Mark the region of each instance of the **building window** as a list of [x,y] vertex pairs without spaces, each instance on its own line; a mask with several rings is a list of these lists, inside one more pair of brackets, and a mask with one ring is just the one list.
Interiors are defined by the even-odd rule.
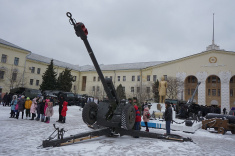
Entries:
[[123,92],[125,92],[125,87],[123,87]]
[[75,82],[77,77],[75,75],[74,77],[73,75],[73,79]]
[[33,85],[33,79],[30,79],[30,85]]
[[1,62],[4,63],[8,62],[7,61],[7,55],[3,54],[2,55]]
[[190,77],[188,77],[188,83],[190,83]]
[[135,76],[132,76],[132,81],[135,81]]
[[212,96],[216,96],[216,89],[212,89]]
[[140,91],[140,87],[137,87],[137,93],[141,92]]
[[118,81],[120,81],[120,76],[118,76]]
[[210,77],[208,77],[208,83],[210,83]]
[[92,89],[92,91],[95,91],[95,86],[93,86]]
[[150,87],[147,87],[147,93],[150,93]]
[[220,96],[220,89],[218,89],[218,96]]
[[100,77],[98,77],[98,81],[100,81]]
[[167,81],[167,75],[164,75],[164,80]]
[[126,76],[123,76],[123,81],[126,81]]
[[212,78],[212,83],[216,83],[216,77],[214,75]]
[[96,77],[94,75],[93,80],[94,81],[96,81]]
[[134,87],[131,87],[131,92],[135,93],[134,92]]
[[86,83],[87,77],[86,76],[82,76],[82,91],[85,91],[86,89]]
[[208,89],[208,96],[210,96],[211,92],[210,94],[210,89]]
[[76,86],[74,84],[73,90],[76,90]]
[[150,81],[150,75],[147,75],[147,81]]
[[34,73],[35,71],[35,67],[31,67],[31,73]]
[[217,82],[220,83],[220,78],[219,79],[218,77]]
[[140,81],[140,75],[137,76],[137,81]]
[[196,89],[191,89],[191,94],[192,96],[194,92],[195,90]]
[[188,89],[188,95],[190,95],[190,89]]
[[157,80],[157,75],[153,75],[153,81],[156,82]]
[[40,68],[37,68],[37,74],[40,74]]
[[12,76],[12,80],[15,81],[16,81],[17,77],[17,73],[15,72],[13,72]]
[[192,77],[192,83],[196,83],[196,77]]
[[97,92],[99,92],[99,86],[97,86]]
[[233,97],[233,89],[230,89],[230,96]]
[[111,81],[112,80],[112,76],[110,76]]
[[0,79],[4,79],[4,77],[5,71],[0,71]]
[[15,57],[14,61],[14,65],[17,66],[18,66],[19,62],[19,58]]
[[39,86],[39,80],[36,80],[36,86]]

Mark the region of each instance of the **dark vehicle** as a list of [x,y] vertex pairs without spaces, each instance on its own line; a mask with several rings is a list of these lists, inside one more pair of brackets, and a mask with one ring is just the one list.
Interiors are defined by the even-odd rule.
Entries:
[[83,98],[86,98],[84,97],[83,96],[79,94],[75,94],[75,104],[78,106],[82,106],[82,102]]
[[59,92],[58,94],[59,98],[61,96],[63,96],[68,103],[68,106],[75,105],[76,104],[75,95],[74,93],[70,92]]
[[24,95],[26,97],[30,97],[28,98],[32,99],[34,98],[42,95],[40,90],[27,88],[21,87],[17,88],[15,88],[10,90],[10,93],[13,94]]

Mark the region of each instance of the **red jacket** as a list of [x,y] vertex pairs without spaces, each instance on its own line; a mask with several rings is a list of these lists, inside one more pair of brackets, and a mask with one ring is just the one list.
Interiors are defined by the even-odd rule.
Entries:
[[140,113],[138,109],[138,107],[139,106],[135,105],[134,106],[136,113],[135,123],[136,122],[141,122],[141,117]]
[[63,103],[63,107],[61,112],[61,116],[65,117],[66,116],[66,112],[68,109],[67,108],[68,102],[64,101]]

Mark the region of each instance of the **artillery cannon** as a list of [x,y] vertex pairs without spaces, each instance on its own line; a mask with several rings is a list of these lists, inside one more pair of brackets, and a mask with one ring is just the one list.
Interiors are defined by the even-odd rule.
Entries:
[[84,24],[80,22],[76,23],[76,21],[72,18],[72,14],[69,12],[65,13],[69,18],[70,24],[74,26],[75,31],[76,35],[82,39],[85,45],[89,55],[93,63],[99,77],[101,81],[108,99],[107,101],[99,102],[98,106],[95,102],[90,102],[85,105],[83,109],[82,116],[83,121],[90,127],[96,130],[79,134],[73,135],[69,137],[58,136],[58,138],[63,138],[61,139],[53,140],[49,137],[48,139],[43,141],[43,147],[58,146],[76,142],[104,135],[109,136],[115,136],[119,134],[120,136],[125,135],[145,137],[162,139],[179,141],[183,142],[184,141],[192,141],[192,138],[184,138],[178,135],[166,135],[133,130],[132,129],[135,123],[135,119],[136,115],[134,106],[132,104],[128,103],[124,100],[120,101],[117,95],[113,84],[111,78],[104,78],[103,74],[100,68],[90,45],[87,39],[88,32]]
[[213,113],[208,113],[206,116],[206,120],[203,120],[202,123],[202,129],[203,129],[207,130],[207,128],[214,128],[217,132],[221,134],[225,134],[227,130],[228,131],[231,131],[232,134],[235,134],[235,116],[231,115],[225,115]]

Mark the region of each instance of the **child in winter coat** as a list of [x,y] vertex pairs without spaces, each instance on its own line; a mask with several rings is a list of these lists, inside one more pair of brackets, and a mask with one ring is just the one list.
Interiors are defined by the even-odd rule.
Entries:
[[22,113],[22,118],[23,120],[24,112],[25,98],[23,94],[18,101],[17,104],[18,104],[18,108],[17,117],[16,116],[17,120],[21,111]]
[[26,116],[26,118],[27,120],[29,116],[30,118],[30,110],[32,103],[32,102],[28,96],[25,102]]
[[15,95],[14,94],[13,99],[11,102],[11,114],[10,118],[14,118],[15,116],[15,107],[17,103],[17,95]]
[[36,98],[34,98],[32,102],[32,104],[30,108],[30,113],[32,113],[32,118],[29,120],[34,120],[34,117],[36,117],[36,111],[37,105]]
[[61,113],[62,119],[62,123],[65,123],[66,117],[66,112],[68,109],[67,108],[68,102],[64,101],[63,103],[63,107]]
[[145,124],[146,128],[145,132],[146,131],[149,132],[148,125],[149,120],[150,116],[150,114],[148,104],[145,104],[144,107],[143,116],[143,120]]
[[40,111],[42,103],[42,98],[41,96],[38,100],[37,105],[36,112],[37,110],[37,116],[36,121],[39,121],[40,120],[40,116],[41,112]]
[[44,122],[45,115],[44,112],[45,102],[46,102],[44,98],[42,102],[40,105],[40,110],[41,122]]
[[49,123],[50,121],[50,117],[53,116],[54,111],[53,110],[53,102],[48,102],[48,107],[46,109],[45,113],[46,119],[45,123]]

